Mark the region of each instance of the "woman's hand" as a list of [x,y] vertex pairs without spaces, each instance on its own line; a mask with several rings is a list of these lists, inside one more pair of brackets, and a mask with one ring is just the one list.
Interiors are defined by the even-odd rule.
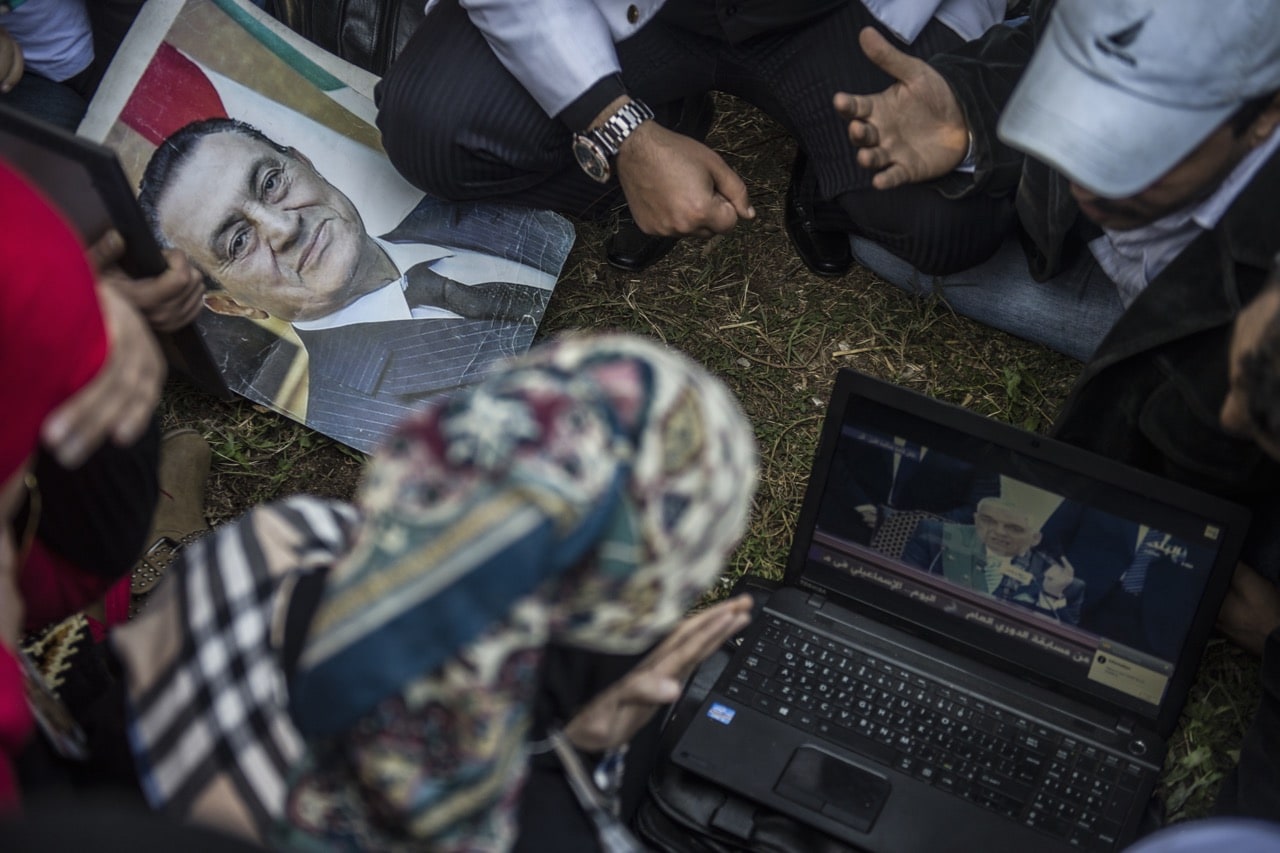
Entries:
[[686,618],[629,673],[594,699],[576,715],[565,728],[566,735],[575,748],[583,752],[594,753],[618,748],[627,743],[651,719],[658,709],[678,699],[685,681],[700,664],[749,623],[752,604],[751,595],[740,595]]

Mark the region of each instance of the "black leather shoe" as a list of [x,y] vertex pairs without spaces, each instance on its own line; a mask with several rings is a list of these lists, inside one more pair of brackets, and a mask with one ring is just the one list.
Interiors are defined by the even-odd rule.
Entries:
[[612,267],[631,272],[640,272],[653,265],[667,255],[676,244],[678,237],[657,237],[646,234],[639,229],[629,211],[624,209],[619,215],[618,229],[605,243],[606,260]]
[[853,260],[849,243],[849,235],[846,231],[823,229],[816,223],[813,211],[817,202],[814,196],[817,187],[806,187],[805,172],[808,159],[801,153],[797,153],[785,198],[784,223],[788,235],[798,255],[807,268],[816,275],[834,277],[842,276],[852,267]]

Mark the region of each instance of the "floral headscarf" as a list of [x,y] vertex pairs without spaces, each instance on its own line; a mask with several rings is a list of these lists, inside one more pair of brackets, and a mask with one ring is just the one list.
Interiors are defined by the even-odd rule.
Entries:
[[514,807],[524,772],[524,741],[542,648],[550,641],[606,652],[641,652],[672,626],[714,581],[744,529],[756,478],[756,459],[751,429],[728,390],[701,367],[657,343],[627,335],[567,338],[539,349],[401,427],[372,463],[358,501],[365,519],[353,551],[331,571],[290,691],[292,716],[309,743],[308,763],[293,781],[288,804],[288,841],[384,848],[428,842],[437,849],[498,849],[510,842]]

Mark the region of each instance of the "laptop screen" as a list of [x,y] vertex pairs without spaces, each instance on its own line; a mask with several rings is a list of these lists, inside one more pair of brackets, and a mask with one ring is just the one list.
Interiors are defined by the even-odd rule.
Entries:
[[[842,371],[807,499],[791,568],[803,583],[875,608],[935,640],[976,649],[987,659],[1155,719],[1175,682],[1184,693],[1213,614],[1200,612],[1212,577],[1219,600],[1248,518],[1234,507],[1068,447],[848,371]],[[1191,662],[1183,654],[1194,634],[1197,638]]]

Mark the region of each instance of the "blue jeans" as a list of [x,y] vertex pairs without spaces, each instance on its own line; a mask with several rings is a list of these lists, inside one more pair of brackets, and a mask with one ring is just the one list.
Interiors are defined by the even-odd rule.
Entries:
[[1030,276],[1025,255],[1016,237],[1011,235],[991,258],[974,268],[943,276],[926,275],[874,242],[858,236],[850,236],[853,259],[887,281],[916,296],[940,295],[957,313],[1000,330],[1047,347],[1081,361],[1087,360],[1124,310],[1113,283],[1086,251],[1073,266],[1046,282],[1037,282]]

